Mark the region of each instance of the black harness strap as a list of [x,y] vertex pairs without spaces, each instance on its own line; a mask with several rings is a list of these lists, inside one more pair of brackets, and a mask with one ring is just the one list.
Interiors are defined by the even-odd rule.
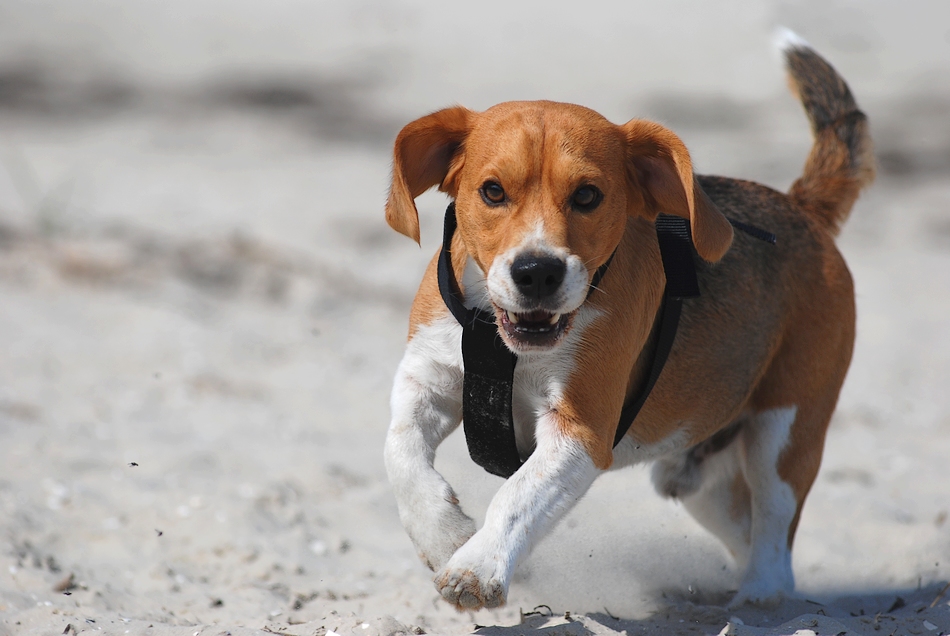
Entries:
[[[438,282],[441,295],[447,307],[462,327],[463,387],[463,425],[471,459],[490,473],[507,478],[516,472],[523,462],[517,449],[512,412],[513,379],[518,356],[506,346],[499,335],[494,313],[477,308],[467,309],[452,284],[451,242],[457,227],[454,201],[448,206],[445,217],[443,241],[438,263]],[[659,329],[649,374],[637,397],[623,407],[615,436],[614,447],[624,438],[659,377],[675,339],[684,299],[700,296],[688,220],[678,217],[662,214],[656,220],[657,236],[667,281],[661,310]],[[729,219],[735,227],[765,241],[775,243],[775,236],[763,230]],[[592,276],[588,297],[598,286],[613,259],[613,254]]]
[[516,445],[512,411],[513,378],[517,357],[503,342],[498,332],[493,313],[477,308],[467,309],[452,286],[451,241],[457,226],[454,201],[448,207],[445,217],[443,243],[438,265],[438,280],[441,296],[452,314],[462,326],[463,388],[463,424],[466,440],[472,459],[490,473],[507,478],[523,464]]
[[662,372],[676,336],[684,299],[698,297],[700,293],[692,254],[693,250],[688,220],[678,217],[660,214],[655,223],[666,280],[659,329],[650,370],[645,382],[637,397],[623,406],[614,440],[614,448],[622,441],[645,402]]
[[517,357],[503,342],[494,323],[476,322],[463,329],[462,350],[464,367],[463,390],[463,427],[470,455],[475,462],[490,473],[507,478],[522,465],[516,442],[512,411],[513,379]]
[[732,226],[737,229],[744,232],[749,235],[760,240],[767,242],[773,245],[777,245],[777,238],[775,234],[762,229],[739,221],[728,217],[726,217]]

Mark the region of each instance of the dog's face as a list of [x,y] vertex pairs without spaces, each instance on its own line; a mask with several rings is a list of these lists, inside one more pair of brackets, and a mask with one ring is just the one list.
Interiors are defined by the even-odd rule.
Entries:
[[614,125],[595,112],[579,106],[549,102],[510,102],[477,114],[462,108],[445,109],[410,124],[397,137],[391,194],[387,207],[387,219],[395,229],[418,240],[418,221],[413,199],[434,184],[455,198],[458,229],[468,254],[485,275],[488,295],[505,343],[517,353],[554,349],[569,329],[577,310],[585,302],[593,273],[610,257],[622,238],[628,217],[639,215],[652,220],[660,210],[690,218],[698,252],[709,260],[717,260],[728,248],[732,236],[731,227],[694,184],[688,154],[676,135],[655,124],[635,120],[623,126]]
[[618,243],[626,223],[628,190],[625,175],[623,140],[618,128],[590,110],[562,104],[539,105],[514,103],[496,106],[478,117],[464,143],[464,153],[458,157],[454,189],[459,230],[471,257],[486,276],[488,295],[505,342],[516,352],[554,347],[570,327],[576,311],[586,298],[592,273],[607,260]]

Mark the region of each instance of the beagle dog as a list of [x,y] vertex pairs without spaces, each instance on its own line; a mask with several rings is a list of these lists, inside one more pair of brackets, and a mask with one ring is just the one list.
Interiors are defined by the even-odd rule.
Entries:
[[[437,447],[463,420],[462,328],[440,295],[438,255],[430,262],[412,306],[407,347],[394,381],[385,462],[402,522],[442,597],[461,611],[503,606],[516,563],[586,491],[601,472],[653,460],[652,480],[659,495],[675,498],[731,551],[744,574],[732,604],[774,602],[794,589],[791,548],[804,501],[819,469],[825,436],[851,357],[855,334],[853,279],[833,240],[861,190],[874,179],[874,161],[867,123],[841,76],[805,42],[788,31],[782,46],[790,81],[810,120],[815,141],[801,176],[785,194],[749,181],[694,174],[686,145],[669,128],[637,118],[619,126],[582,106],[544,101],[501,103],[481,113],[453,106],[405,125],[396,140],[386,218],[392,229],[420,241],[416,197],[435,185],[454,200],[458,228],[445,247],[451,262],[450,288],[467,306],[493,315],[499,339],[517,358],[510,399],[515,441],[522,464],[493,496],[481,529],[463,511],[453,489],[432,466]],[[646,380],[655,347],[666,282],[655,223],[660,214],[687,220],[700,296],[684,301],[679,326],[665,365],[630,429],[614,447],[619,414]],[[774,246],[732,228],[760,227],[778,236]],[[610,265],[592,290],[591,281],[610,259]]]

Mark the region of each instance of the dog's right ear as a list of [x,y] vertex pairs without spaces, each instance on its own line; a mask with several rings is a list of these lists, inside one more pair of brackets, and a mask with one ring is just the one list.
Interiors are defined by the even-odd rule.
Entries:
[[395,141],[391,189],[386,206],[386,220],[393,229],[419,242],[420,236],[418,213],[414,199],[434,185],[439,185],[439,189],[454,197],[458,193],[456,180],[462,161],[460,150],[470,130],[474,112],[459,106],[441,110],[409,123],[400,132]]

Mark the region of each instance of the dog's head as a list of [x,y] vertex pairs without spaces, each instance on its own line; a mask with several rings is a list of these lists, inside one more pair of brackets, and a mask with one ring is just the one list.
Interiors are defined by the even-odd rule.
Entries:
[[658,124],[636,119],[618,127],[590,109],[574,105],[548,102],[509,102],[478,113],[459,107],[442,110],[407,124],[395,141],[392,186],[386,208],[387,222],[396,230],[419,242],[419,221],[414,199],[433,185],[455,198],[459,232],[468,253],[486,277],[488,294],[505,342],[516,352],[551,349],[560,341],[587,296],[591,277],[618,247],[630,216],[652,220],[661,212],[688,218],[697,254],[707,261],[717,261],[729,249],[733,228],[696,184],[688,152],[679,137]]

